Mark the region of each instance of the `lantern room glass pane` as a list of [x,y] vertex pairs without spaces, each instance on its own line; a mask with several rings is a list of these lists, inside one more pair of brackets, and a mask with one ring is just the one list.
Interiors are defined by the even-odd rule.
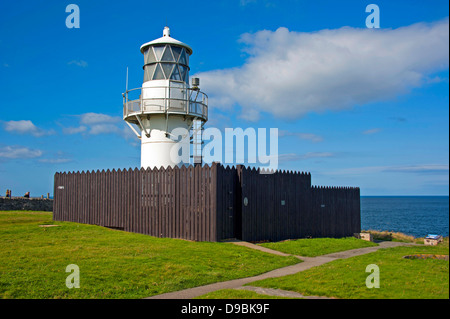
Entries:
[[144,51],[144,63],[147,63],[147,58],[149,50],[147,47],[147,50]]
[[163,55],[161,59],[161,61],[174,62],[175,62],[173,57],[171,49],[169,45],[167,45]]
[[152,63],[156,62],[156,59],[152,49],[150,47],[149,50],[145,51],[144,58],[145,58],[145,62],[146,64],[148,63]]
[[180,68],[180,72],[182,81],[189,82],[186,80],[187,72],[187,68],[183,66],[180,65],[179,68]]
[[158,63],[157,62],[156,67],[153,77],[153,80],[158,80],[165,79],[164,74],[161,67],[160,63]]
[[152,80],[153,75],[155,68],[156,65],[154,64],[150,65],[146,65],[144,68],[144,82]]
[[184,64],[187,65],[186,57],[185,56],[185,52],[184,47],[181,52],[180,59],[179,57],[179,62],[180,64]]
[[170,78],[174,64],[170,63],[161,63],[163,70],[165,74],[165,78],[168,79]]
[[178,60],[180,56],[182,48],[181,47],[173,46],[172,47],[172,52],[174,56],[175,61],[178,62]]
[[179,70],[177,65],[175,65],[171,78],[171,79],[179,81],[181,81],[181,78]]
[[145,82],[149,81],[148,73],[146,69],[144,69],[144,77],[143,82]]
[[153,46],[154,51],[157,61],[161,61],[161,59],[165,46],[161,45],[157,45],[159,46]]

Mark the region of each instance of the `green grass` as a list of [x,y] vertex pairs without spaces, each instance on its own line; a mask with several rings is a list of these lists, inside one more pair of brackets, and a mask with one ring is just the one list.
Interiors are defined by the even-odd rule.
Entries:
[[[16,212],[6,211],[0,213],[0,298],[141,298],[217,282],[255,275],[300,262],[294,257],[280,257],[228,243],[194,242],[174,239],[158,238],[95,226],[66,222],[52,222],[52,212]],[[68,264],[77,264],[80,270],[80,288],[67,289],[65,282],[68,275],[65,271]],[[41,228],[40,224],[57,224],[61,227]]]
[[352,237],[347,237],[345,238],[324,238],[304,239],[290,240],[278,242],[260,244],[261,246],[293,255],[309,257],[313,257],[346,250],[368,247],[379,245],[372,242],[366,241]]
[[200,296],[194,299],[293,299],[291,298],[283,297],[266,295],[257,293],[252,291],[237,289],[225,289],[216,291]]
[[[295,291],[305,295],[312,295],[342,298],[373,299],[449,299],[449,261],[432,259],[406,259],[402,256],[417,254],[449,254],[448,242],[436,246],[412,246],[381,249],[375,252],[346,259],[337,260],[293,275],[253,282],[249,285],[255,286],[281,289]],[[379,267],[380,275],[380,288],[367,288],[365,282],[367,277],[370,273],[365,273],[366,267],[371,264],[375,264]]]

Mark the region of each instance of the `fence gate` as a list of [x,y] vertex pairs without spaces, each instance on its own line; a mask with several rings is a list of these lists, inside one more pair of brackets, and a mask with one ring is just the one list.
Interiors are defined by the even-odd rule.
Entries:
[[221,240],[236,238],[237,239],[242,239],[242,230],[241,191],[240,182],[237,169],[228,167],[218,166],[217,171],[217,231],[218,239]]

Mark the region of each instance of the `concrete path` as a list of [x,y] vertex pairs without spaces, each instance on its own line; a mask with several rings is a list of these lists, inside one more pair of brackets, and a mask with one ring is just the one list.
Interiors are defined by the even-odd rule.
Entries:
[[288,254],[278,251],[274,250],[261,246],[253,244],[248,242],[242,241],[232,241],[233,244],[250,248],[257,250],[258,250],[276,255],[283,256],[290,256],[290,254]]
[[235,289],[240,290],[246,290],[255,292],[259,294],[272,296],[283,297],[291,298],[312,299],[334,299],[332,298],[325,297],[319,296],[305,296],[301,294],[296,292],[283,290],[279,289],[266,288],[250,286],[243,286]]
[[[285,292],[275,292],[266,288],[255,287],[251,288],[243,287],[245,285],[252,282],[269,278],[274,278],[294,274],[329,262],[338,259],[343,259],[352,257],[377,251],[378,249],[409,245],[412,245],[408,243],[392,242],[380,242],[378,246],[362,248],[333,253],[325,255],[314,257],[295,256],[304,261],[303,262],[293,265],[276,269],[256,276],[215,283],[203,286],[153,296],[145,299],[190,299],[215,291],[223,289],[243,289],[264,292],[265,294],[274,293],[278,293],[282,294]],[[233,242],[231,243],[259,250],[269,253],[285,256],[290,256],[286,254],[246,242]],[[300,294],[292,292],[288,292],[289,296],[297,298],[307,298]],[[316,299],[324,297],[310,297]]]

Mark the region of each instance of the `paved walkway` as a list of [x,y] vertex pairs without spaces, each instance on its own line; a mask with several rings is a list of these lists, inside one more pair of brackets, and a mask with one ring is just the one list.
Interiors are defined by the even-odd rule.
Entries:
[[243,286],[235,289],[240,290],[246,290],[255,292],[259,294],[273,296],[291,298],[312,299],[333,299],[333,298],[318,296],[306,296],[296,292],[277,289],[259,287],[249,286]]
[[[297,273],[329,262],[338,259],[343,259],[374,252],[382,248],[387,248],[399,246],[412,245],[407,243],[384,241],[386,242],[380,242],[378,246],[362,248],[333,253],[325,255],[314,257],[294,256],[304,261],[297,264],[273,270],[256,276],[215,283],[203,286],[153,296],[145,299],[190,299],[215,291],[223,289],[242,289],[254,291],[258,293],[296,298],[300,298],[317,299],[326,297],[310,296],[306,296],[293,292],[276,289],[272,289],[248,286],[243,285],[263,279],[280,277]],[[246,242],[241,242],[237,241],[232,243],[243,246],[282,256],[290,256],[287,254]]]

